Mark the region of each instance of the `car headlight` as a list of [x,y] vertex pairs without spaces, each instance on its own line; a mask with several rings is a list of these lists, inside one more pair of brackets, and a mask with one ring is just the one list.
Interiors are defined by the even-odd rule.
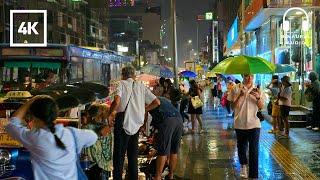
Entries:
[[0,149],[0,164],[3,164],[9,162],[11,158],[11,155],[9,151],[8,150]]

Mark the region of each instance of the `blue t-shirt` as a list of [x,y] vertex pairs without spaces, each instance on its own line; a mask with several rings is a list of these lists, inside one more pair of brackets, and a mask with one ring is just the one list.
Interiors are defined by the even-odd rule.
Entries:
[[[76,154],[75,139],[77,142],[77,146],[78,151],[81,151],[82,148],[91,146],[95,143],[97,139],[97,135],[93,131],[89,130],[84,130],[73,128],[74,136],[69,128],[65,128],[62,124],[55,125],[55,131],[60,140],[65,144],[66,148],[65,150],[59,148],[56,144],[54,136],[48,129],[37,129],[31,130],[24,126],[19,118],[13,117],[10,122],[6,127],[7,133],[15,139],[22,143],[25,148],[30,152],[31,156],[31,160],[33,168],[34,178],[37,180],[78,180],[77,167],[76,163],[78,155]],[[76,152],[79,154],[80,152]]]
[[160,124],[166,119],[172,117],[180,117],[175,119],[180,120],[181,120],[181,116],[180,113],[177,108],[175,108],[167,98],[163,97],[158,97],[158,98],[160,101],[160,106],[154,109],[149,112],[151,114],[152,118],[151,125],[156,126]]

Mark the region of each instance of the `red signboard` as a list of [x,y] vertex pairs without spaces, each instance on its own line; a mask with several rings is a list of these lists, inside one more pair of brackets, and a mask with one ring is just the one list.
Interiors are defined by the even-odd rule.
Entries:
[[244,19],[243,24],[245,28],[249,23],[256,15],[264,6],[265,4],[266,6],[267,1],[265,0],[252,0],[250,4],[245,10],[244,15]]

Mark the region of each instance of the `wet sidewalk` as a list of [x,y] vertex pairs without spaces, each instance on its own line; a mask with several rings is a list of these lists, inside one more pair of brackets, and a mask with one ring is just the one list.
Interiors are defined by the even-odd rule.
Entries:
[[[215,111],[210,103],[205,103],[203,118],[204,126],[207,130],[207,133],[201,134],[188,134],[183,136],[178,165],[176,172],[177,179],[207,180],[208,179],[240,179],[239,174],[240,166],[237,154],[236,141],[235,133],[233,127],[233,119],[226,116],[225,110],[219,106]],[[267,121],[263,121],[261,131],[259,153],[259,179],[320,179],[320,132],[314,132],[301,128],[292,129],[289,139],[284,139],[266,132],[271,129],[271,125]]]

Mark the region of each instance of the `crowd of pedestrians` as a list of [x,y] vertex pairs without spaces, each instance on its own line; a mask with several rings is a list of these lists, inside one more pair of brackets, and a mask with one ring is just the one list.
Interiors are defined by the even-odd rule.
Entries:
[[[36,96],[24,104],[13,114],[10,122],[6,127],[9,134],[20,142],[30,151],[35,179],[107,179],[111,176],[116,180],[122,180],[124,172],[125,156],[128,160],[126,174],[128,179],[138,180],[138,144],[140,132],[146,134],[148,123],[148,113],[152,116],[151,125],[154,129],[154,145],[157,152],[156,169],[154,176],[154,180],[160,180],[165,164],[169,166],[169,172],[165,179],[174,179],[174,172],[177,164],[178,154],[185,124],[191,123],[190,134],[205,133],[202,120],[203,106],[203,88],[194,80],[180,82],[179,88],[174,87],[170,79],[160,78],[158,83],[152,91],[141,82],[135,80],[135,69],[129,65],[121,70],[122,78],[116,90],[110,107],[100,104],[91,104],[82,115],[82,129],[71,128],[55,123],[59,111],[56,103],[50,96]],[[241,166],[239,175],[243,178],[258,178],[258,165],[259,140],[261,125],[261,120],[257,115],[260,110],[264,108],[265,96],[260,87],[254,84],[254,76],[250,74],[242,74],[242,81],[219,77],[213,80],[210,84],[212,99],[215,109],[221,105],[225,107],[228,117],[233,117],[237,144],[238,155]],[[288,119],[292,98],[292,87],[289,76],[283,76],[279,81],[279,76],[274,75],[266,88],[270,90],[271,113],[273,126],[269,132],[284,137],[288,137],[290,129]],[[307,100],[313,102],[313,117],[308,128],[319,129],[319,122],[317,116],[320,110],[320,85],[317,74],[313,72],[308,76],[311,82],[306,84],[306,93]],[[96,163],[84,175],[79,165],[79,155],[80,151],[85,151],[89,159]],[[29,129],[24,125],[27,113],[31,115],[33,129]]]

